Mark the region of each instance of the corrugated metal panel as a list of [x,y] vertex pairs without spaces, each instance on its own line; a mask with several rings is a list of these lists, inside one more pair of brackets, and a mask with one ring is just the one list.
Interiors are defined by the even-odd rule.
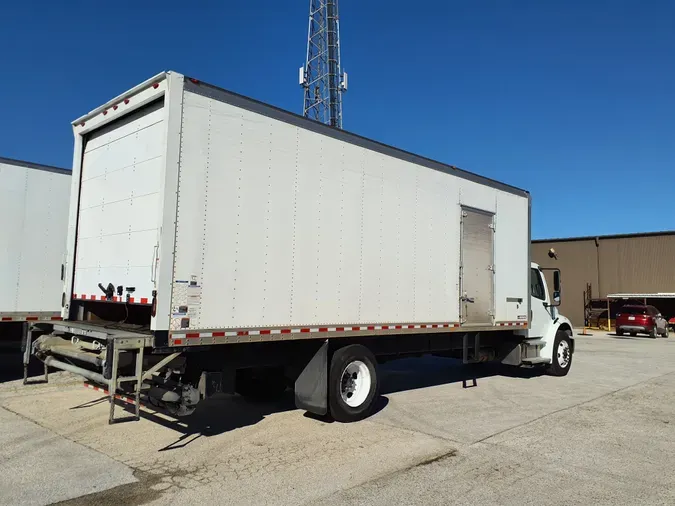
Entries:
[[599,249],[600,259],[600,288],[602,292],[601,296],[605,296],[610,293],[619,293],[623,292],[642,293],[667,292],[675,290],[675,262],[673,262],[673,252],[675,252],[675,235],[601,240]]
[[[583,294],[587,283],[591,283],[594,297],[604,297],[611,293],[640,293],[671,292],[675,291],[675,263],[672,256],[675,251],[675,235],[668,233],[662,235],[641,235],[606,238],[599,237],[597,249],[594,239],[568,241],[538,241],[532,243],[532,259],[544,267],[557,267],[562,270],[563,288],[563,300],[560,310],[576,325],[582,325],[584,321]],[[552,246],[558,254],[558,260],[550,259],[547,253]]]
[[[561,313],[569,318],[575,326],[582,326],[584,322],[584,310],[583,295],[587,283],[591,283],[594,292],[594,296],[598,296],[597,254],[594,240],[585,240],[587,241],[532,243],[532,260],[543,267],[555,267],[561,270],[562,280],[562,302],[560,308]],[[558,260],[549,258],[548,254],[549,248],[554,248],[558,256]],[[551,279],[547,276],[547,283],[552,283]]]
[[585,236],[561,238],[556,238],[538,239],[532,240],[532,243],[545,243],[579,241],[593,241],[596,239],[600,240],[632,238],[653,237],[659,236],[658,237],[670,235],[675,237],[675,230],[666,230],[662,231],[645,232],[624,234],[617,234],[594,236]]

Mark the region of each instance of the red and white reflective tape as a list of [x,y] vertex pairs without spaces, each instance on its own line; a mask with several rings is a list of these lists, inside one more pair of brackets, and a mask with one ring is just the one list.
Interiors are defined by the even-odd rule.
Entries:
[[71,299],[86,300],[96,301],[113,302],[127,302],[133,304],[151,304],[151,299],[144,297],[139,298],[137,297],[129,297],[128,301],[123,297],[114,296],[109,301],[105,295],[97,295],[77,294],[73,294]]
[[[88,388],[93,390],[104,394],[109,396],[111,392],[100,387],[85,382],[83,385]],[[114,397],[117,399],[128,403],[135,404],[135,400],[132,398],[124,396],[119,394],[115,394]]]
[[428,329],[451,328],[459,327],[460,323],[439,323],[437,324],[401,324],[379,325],[327,327],[308,327],[286,328],[221,331],[172,333],[172,338],[180,338],[184,337],[189,339],[196,338],[240,337],[266,335],[289,334],[303,334],[341,332],[358,332],[369,331],[392,330]]
[[37,321],[61,321],[63,317],[59,316],[30,315],[14,315],[10,316],[0,316],[0,322],[8,322]]
[[527,322],[523,322],[517,321],[515,322],[498,322],[494,325],[499,326],[505,326],[509,327],[514,326],[526,327],[527,326]]

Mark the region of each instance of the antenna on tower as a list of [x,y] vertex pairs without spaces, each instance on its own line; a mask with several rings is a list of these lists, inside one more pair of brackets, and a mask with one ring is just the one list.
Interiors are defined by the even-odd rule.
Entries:
[[342,129],[342,95],[347,89],[347,73],[342,71],[340,59],[340,47],[338,5],[338,0],[310,0],[310,7],[306,63],[299,71],[299,80],[304,89],[304,98],[303,115],[308,118]]

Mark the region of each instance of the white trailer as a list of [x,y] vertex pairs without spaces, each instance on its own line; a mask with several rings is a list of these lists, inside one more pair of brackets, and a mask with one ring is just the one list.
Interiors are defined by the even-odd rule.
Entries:
[[[249,394],[267,394],[285,389],[285,378],[294,382],[297,406],[346,421],[367,416],[377,393],[377,363],[398,356],[431,353],[462,358],[465,363],[495,358],[514,365],[548,365],[555,374],[566,374],[574,347],[570,322],[557,313],[539,269],[530,263],[530,196],[526,191],[345,132],[172,72],[165,71],[73,122],[75,149],[65,282],[64,323],[53,328],[75,338],[67,341],[43,326],[34,352],[48,364],[79,373],[107,387],[111,395],[121,390],[163,401],[177,413],[190,413],[197,401],[214,391],[233,390]],[[59,360],[59,354],[82,363],[80,367]]]
[[0,157],[0,338],[18,337],[23,323],[33,321],[61,320],[64,265],[71,175],[70,170]]

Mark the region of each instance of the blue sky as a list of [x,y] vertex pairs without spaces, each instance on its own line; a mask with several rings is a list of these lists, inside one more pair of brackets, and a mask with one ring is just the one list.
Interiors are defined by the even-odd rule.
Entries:
[[[344,100],[344,129],[530,190],[533,196],[533,237],[538,238],[675,229],[675,1],[488,0],[484,1],[340,0],[343,66],[350,75],[350,88]],[[297,70],[304,62],[308,0],[256,1],[37,2],[26,0],[1,7],[0,54],[0,155],[68,167],[73,160],[70,121],[161,70],[171,69],[296,112],[301,110],[302,91],[297,82]]]

